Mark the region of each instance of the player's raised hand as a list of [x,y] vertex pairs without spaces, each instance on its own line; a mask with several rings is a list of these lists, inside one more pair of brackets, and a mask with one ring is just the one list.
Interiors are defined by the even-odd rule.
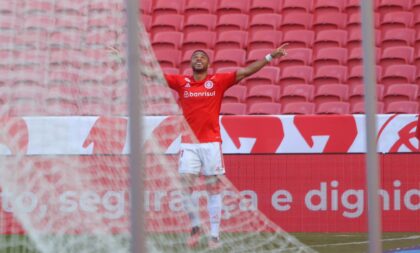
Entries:
[[287,54],[287,53],[286,49],[289,44],[290,43],[285,43],[283,44],[272,52],[271,55],[274,58],[283,57],[281,56],[286,56]]

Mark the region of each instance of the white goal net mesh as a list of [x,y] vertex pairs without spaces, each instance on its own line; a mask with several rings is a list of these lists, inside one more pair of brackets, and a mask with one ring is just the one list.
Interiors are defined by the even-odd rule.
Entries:
[[[127,86],[126,59],[121,52],[125,52],[125,13],[123,0],[1,0],[0,5],[0,72],[0,201],[0,252],[129,252],[131,237],[129,231],[130,219],[136,219],[136,213],[129,215],[128,132]],[[155,58],[146,33],[141,27],[140,74],[143,85],[143,94],[139,94],[144,104],[145,164],[145,197],[147,244],[148,252],[188,252],[185,242],[191,227],[182,204],[176,152],[180,134],[189,131],[173,94],[167,87],[159,65]],[[314,252],[268,220],[259,210],[252,193],[239,191],[224,177],[221,252]],[[200,212],[203,221],[208,220],[206,204],[207,196],[203,185],[197,184],[194,195],[200,203]],[[194,252],[209,252],[204,240]],[[204,222],[204,230],[208,230],[208,222]]]

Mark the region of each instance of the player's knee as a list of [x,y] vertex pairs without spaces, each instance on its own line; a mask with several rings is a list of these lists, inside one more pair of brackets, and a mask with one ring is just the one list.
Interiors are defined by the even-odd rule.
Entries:
[[211,176],[207,178],[206,179],[207,191],[211,194],[216,194],[220,193],[221,189],[221,183],[218,177],[216,176]]

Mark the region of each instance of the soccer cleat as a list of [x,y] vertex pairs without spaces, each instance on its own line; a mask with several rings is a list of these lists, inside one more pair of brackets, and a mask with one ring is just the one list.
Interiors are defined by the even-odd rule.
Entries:
[[208,243],[208,247],[211,249],[217,249],[221,247],[221,243],[218,237],[213,237],[213,236],[209,239]]
[[193,248],[197,247],[201,237],[201,231],[199,227],[193,227],[191,231],[191,235],[190,236],[187,240],[187,245],[189,248]]

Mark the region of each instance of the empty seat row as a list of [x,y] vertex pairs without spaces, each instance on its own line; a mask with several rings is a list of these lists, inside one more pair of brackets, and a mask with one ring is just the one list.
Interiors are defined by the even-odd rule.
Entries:
[[[169,29],[186,32],[201,30],[207,30],[222,31],[235,29],[252,31],[265,30],[277,30],[286,31],[300,29],[312,30],[318,32],[323,30],[340,29],[345,29],[350,31],[360,29],[362,20],[360,13],[355,13],[349,16],[342,13],[335,13],[314,15],[305,13],[294,13],[282,15],[278,14],[269,13],[267,14],[258,14],[253,16],[249,16],[245,14],[228,14],[219,16],[212,14],[198,14],[185,17],[184,15],[176,14],[157,15],[153,16],[146,15],[142,15],[141,19],[147,31],[154,33]],[[376,29],[386,32],[386,31],[397,28],[411,28],[416,29],[420,27],[420,15],[415,15],[411,12],[392,12],[382,16],[376,13],[374,21]]]
[[[183,0],[179,1],[163,0],[152,1],[150,0],[140,0],[140,8],[143,13],[151,13],[155,14],[162,13],[182,13],[187,15],[197,13],[248,13],[252,14],[259,13],[271,13],[308,12],[321,13],[327,11],[347,12],[350,13],[360,9],[360,1],[356,0],[319,1],[306,0],[300,1],[288,0],[278,1],[256,0],[243,0],[239,1],[223,0],[210,0],[206,1],[198,0]],[[408,11],[420,9],[420,3],[409,1],[411,0],[375,0],[375,11],[382,13],[386,13],[391,11],[400,10]]]
[[[248,106],[242,103],[223,103],[221,109],[221,115],[243,115],[247,114],[254,115],[265,115],[288,114],[299,114],[303,115],[320,114],[365,114],[365,107],[364,102],[359,102],[352,104],[346,102],[338,101],[336,102],[326,102],[316,105],[315,103],[307,102],[294,102],[282,105],[276,103],[268,102],[261,103]],[[377,102],[376,113],[394,114],[415,114],[419,112],[419,103],[412,101],[398,101],[385,104],[382,102]]]
[[[361,102],[364,98],[364,85],[355,85],[351,86],[342,84],[334,84],[322,85],[318,87],[306,84],[297,84],[282,88],[276,85],[262,85],[251,87],[237,85],[227,90],[224,95],[223,102],[241,102],[249,105],[262,102],[278,102],[282,104],[293,102],[311,102],[320,103],[328,101],[340,101]],[[377,85],[377,99],[384,102],[405,101],[420,101],[418,89],[418,85],[414,84],[394,84],[385,88],[383,85]]]

